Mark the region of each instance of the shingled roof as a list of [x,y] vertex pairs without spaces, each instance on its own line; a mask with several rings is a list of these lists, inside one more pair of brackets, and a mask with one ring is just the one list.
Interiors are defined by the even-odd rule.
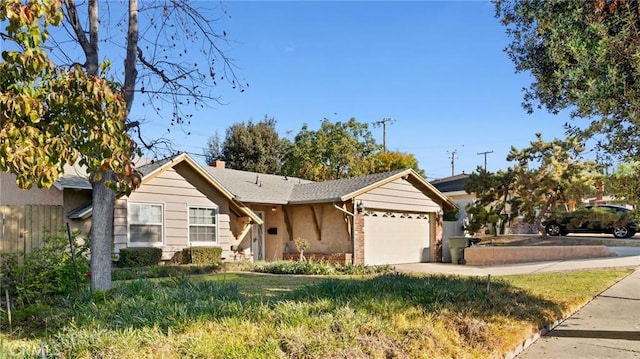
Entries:
[[[449,203],[448,199],[444,196],[431,184],[412,170],[408,169],[379,173],[358,177],[319,182],[315,182],[295,177],[291,177],[199,165],[185,153],[159,160],[141,162],[146,164],[137,167],[143,178],[152,178],[155,172],[161,170],[173,161],[182,161],[187,160],[194,168],[203,170],[203,174],[210,177],[213,184],[235,200],[245,203],[270,204],[295,204],[345,201],[370,189],[401,177],[407,178],[413,183],[441,198],[443,203]],[[86,177],[86,172],[83,177],[77,167],[55,182],[62,188],[92,189]]]
[[295,187],[302,184],[314,183],[312,181],[279,175],[264,174],[260,173],[207,166],[206,171],[214,177],[219,183],[236,196],[236,199],[245,202],[275,204],[287,204]]
[[464,191],[464,185],[470,175],[464,173],[457,175],[448,177],[432,181],[431,180],[431,184],[437,188],[440,191],[444,193],[449,192]]
[[[91,190],[92,187],[87,174],[86,168],[77,164],[72,165],[64,165],[64,174],[55,181],[54,186],[60,189],[80,189]],[[154,171],[173,159],[175,156],[155,161],[150,159],[144,158],[136,159],[136,169],[140,172],[143,177]]]
[[395,171],[373,174],[365,176],[327,181],[315,183],[311,183],[296,185],[289,200],[291,204],[298,203],[329,202],[342,201],[351,194],[362,190],[368,187],[407,170],[397,170]]

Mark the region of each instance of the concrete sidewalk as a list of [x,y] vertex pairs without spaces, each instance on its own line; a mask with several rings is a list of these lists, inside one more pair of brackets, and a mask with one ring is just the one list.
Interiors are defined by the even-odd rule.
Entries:
[[589,303],[562,323],[532,344],[516,357],[519,359],[556,358],[572,358],[591,359],[612,358],[621,359],[640,358],[640,268],[596,297]]

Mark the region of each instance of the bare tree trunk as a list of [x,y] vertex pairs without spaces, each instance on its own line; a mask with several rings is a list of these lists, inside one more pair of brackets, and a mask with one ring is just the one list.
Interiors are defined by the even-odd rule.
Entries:
[[92,196],[93,210],[91,226],[91,257],[90,261],[91,273],[91,290],[105,291],[111,289],[111,260],[113,236],[113,225],[115,194],[113,190],[104,186],[107,180],[116,178],[112,172],[105,173],[100,181],[92,181],[93,192]]
[[124,85],[125,93],[124,97],[127,107],[127,113],[129,114],[134,100],[135,86],[137,78],[137,71],[136,66],[137,62],[138,40],[139,36],[138,29],[138,4],[137,0],[129,0],[129,20],[127,38],[127,43],[125,63],[125,76]]

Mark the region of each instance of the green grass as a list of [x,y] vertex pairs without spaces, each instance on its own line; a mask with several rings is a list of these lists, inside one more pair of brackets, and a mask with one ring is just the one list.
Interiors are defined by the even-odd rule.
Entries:
[[550,322],[565,316],[629,273],[623,269],[511,276],[492,279],[488,293],[486,278],[433,275],[417,276],[398,274],[323,277],[319,276],[228,273],[156,280],[137,280],[120,282],[108,293],[80,298],[66,298],[57,307],[14,324],[13,331],[9,333],[3,322],[2,348],[8,357],[38,357],[40,342],[46,343],[46,350],[50,357],[89,358],[97,357],[112,358],[339,358],[438,357],[481,358],[501,356],[503,352],[511,350],[533,331]]

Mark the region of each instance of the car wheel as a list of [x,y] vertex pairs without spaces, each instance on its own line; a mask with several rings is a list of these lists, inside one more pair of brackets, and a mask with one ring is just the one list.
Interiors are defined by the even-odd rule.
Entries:
[[626,226],[621,226],[623,227],[618,227],[614,228],[613,233],[615,238],[626,238],[630,237],[631,232],[629,228]]
[[549,222],[545,227],[545,232],[550,236],[559,236],[562,234],[562,230],[559,224],[558,224],[554,222]]

